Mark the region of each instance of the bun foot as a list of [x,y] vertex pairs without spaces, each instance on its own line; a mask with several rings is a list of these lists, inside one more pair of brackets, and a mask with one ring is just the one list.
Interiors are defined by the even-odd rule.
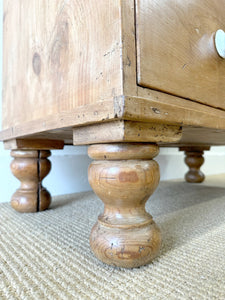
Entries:
[[47,157],[49,157],[51,153],[47,150],[38,151],[22,150],[12,150],[11,155],[14,159],[11,164],[11,170],[15,177],[21,181],[21,185],[19,189],[14,193],[11,199],[11,206],[19,212],[35,212],[42,211],[48,208],[51,202],[51,196],[49,192],[42,186],[42,181],[45,177],[49,173],[51,168],[51,164]]
[[151,262],[157,255],[159,251],[161,243],[161,235],[159,229],[153,220],[148,222],[149,223],[139,227],[128,226],[123,228],[121,227],[108,226],[100,221],[95,224],[92,230],[90,238],[90,242],[91,248],[97,258],[107,264],[127,268],[132,268],[147,264]]
[[90,241],[91,248],[98,259],[110,265],[127,268],[139,267],[152,261],[157,255],[159,251],[161,243],[161,236],[160,231],[150,215],[145,209],[145,203],[156,188],[160,177],[158,164],[152,158],[157,155],[159,150],[157,145],[149,144],[119,144],[117,145],[94,145],[89,148],[89,156],[96,159],[89,167],[89,181],[94,191],[104,203],[104,212],[99,217],[91,232]]
[[179,149],[181,150],[179,151],[185,151],[185,156],[186,154],[185,161],[186,165],[189,167],[189,171],[185,174],[185,180],[190,183],[200,183],[204,181],[205,177],[205,176],[201,170],[200,169],[204,162],[204,156],[203,158],[204,150],[209,150],[209,147],[184,147]]

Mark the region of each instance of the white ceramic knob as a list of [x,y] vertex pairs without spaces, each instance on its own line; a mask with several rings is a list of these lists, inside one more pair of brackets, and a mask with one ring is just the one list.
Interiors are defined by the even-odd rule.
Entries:
[[219,56],[225,59],[225,32],[221,29],[220,29],[216,31],[215,36],[215,44],[217,52]]

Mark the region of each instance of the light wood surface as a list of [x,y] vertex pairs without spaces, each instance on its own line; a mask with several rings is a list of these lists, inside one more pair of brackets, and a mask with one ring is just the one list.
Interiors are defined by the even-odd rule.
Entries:
[[11,165],[12,172],[21,182],[21,187],[13,194],[11,204],[19,212],[33,212],[43,210],[49,206],[51,199],[49,192],[42,186],[42,179],[50,172],[49,149],[62,149],[64,144],[78,145],[93,144],[89,149],[89,155],[95,160],[90,166],[88,174],[91,186],[104,203],[104,211],[93,228],[90,239],[91,247],[97,257],[108,264],[121,267],[136,267],[150,262],[158,253],[161,242],[160,231],[150,216],[145,210],[145,203],[157,187],[159,180],[159,166],[153,159],[158,153],[158,146],[192,146],[192,151],[185,150],[187,154],[186,160],[196,181],[204,179],[199,169],[203,162],[202,151],[193,146],[225,145],[225,91],[224,87],[225,69],[225,62],[217,55],[213,39],[215,31],[225,26],[224,15],[225,0],[214,1],[192,0],[188,1],[168,0],[164,1],[130,0],[4,0],[3,99],[2,111],[3,129],[0,133],[0,139],[4,141],[5,149],[14,149],[11,153],[14,159]]
[[52,131],[56,131],[56,134],[63,133],[65,128],[70,129],[72,138],[72,127],[75,126],[88,125],[88,124],[104,122],[109,120],[113,120],[121,117],[122,113],[122,106],[121,102],[123,102],[123,97],[116,97],[112,100],[104,101],[94,104],[80,106],[68,112],[63,112],[59,114],[50,115],[46,118],[40,117],[31,121],[21,123],[3,130],[0,133],[0,140],[7,140],[20,137],[24,137],[31,136],[35,134],[35,136],[41,133],[46,135],[46,139],[49,132],[49,138],[51,138]]
[[90,158],[97,160],[116,160],[119,158],[120,160],[137,159],[151,159],[158,155],[159,151],[159,147],[157,145],[153,144],[142,144],[140,148],[138,143],[127,143],[129,144],[124,143],[122,144],[97,144],[92,147],[88,147],[88,154]]
[[189,126],[219,129],[225,129],[225,111],[217,109],[204,105],[190,101],[180,99],[167,94],[163,94],[159,92],[140,88],[138,91],[139,93],[139,97],[124,97],[123,112],[122,118],[126,120],[134,120],[144,122],[152,122],[153,120],[157,123],[176,124],[183,126]]
[[[143,34],[155,29],[165,31],[165,26],[147,26],[153,19],[148,17],[152,10],[162,6],[161,13],[170,15],[189,14],[189,9],[181,1],[174,11],[170,9],[175,0],[163,2],[153,1],[150,10],[148,1],[141,0],[137,1],[137,13],[133,0],[121,1],[86,1],[82,4],[75,0],[65,3],[61,0],[54,1],[34,0],[14,3],[10,0],[6,0],[4,6],[5,13],[4,24],[4,57],[3,126],[4,130],[0,134],[0,139],[5,141],[16,138],[43,139],[62,139],[67,144],[73,144],[73,127],[80,127],[81,135],[83,130],[81,126],[123,119],[134,121],[169,124],[182,126],[183,135],[180,144],[190,144],[192,134],[197,137],[195,143],[214,145],[224,144],[223,137],[225,133],[225,112],[185,99],[139,86],[136,81],[136,41],[135,28],[140,34],[143,26],[147,28]],[[213,6],[212,13],[213,17],[220,4],[214,4],[208,0],[202,6],[202,11],[194,10],[199,12],[199,20],[203,20],[207,10]],[[218,94],[210,95],[207,90],[201,87],[202,91],[213,101],[208,104],[224,108],[217,100]],[[205,63],[195,74],[202,74],[193,86],[192,90],[202,84],[202,79]],[[212,19],[203,21],[201,34],[208,23],[207,31],[211,29]],[[190,1],[190,7],[198,8],[202,0]],[[144,14],[140,26],[135,21],[135,13],[137,16]],[[204,131],[204,127],[210,128],[209,139]],[[131,132],[133,142],[136,131],[135,127]],[[220,10],[215,19],[216,26],[220,17]],[[156,58],[152,54],[146,65]],[[220,78],[215,77],[219,89]],[[183,27],[188,28],[185,17]],[[112,130],[117,132],[117,122]],[[96,13],[92,12],[91,7],[96,7]],[[123,141],[123,134],[120,139],[113,139],[117,141]],[[137,141],[145,141],[138,136]],[[29,17],[20,19],[25,14]],[[145,39],[146,44],[152,40]],[[178,25],[178,36],[181,29]],[[23,34],[12,34],[18,31]],[[83,11],[83,19],[79,18]],[[98,78],[97,74],[103,75]],[[190,76],[191,80],[196,77]],[[170,31],[169,36],[174,33]]]
[[64,141],[57,140],[39,139],[12,139],[14,140],[9,140],[4,142],[4,148],[7,150],[11,149],[15,149],[36,150],[34,149],[40,150],[59,149],[63,149],[64,147]]
[[[53,2],[40,0],[23,1],[23,7],[20,0],[15,3],[10,0],[5,0],[4,35],[4,58],[3,125],[5,129],[0,134],[0,139],[5,140],[24,137],[34,138],[63,139],[65,143],[72,144],[72,127],[120,119],[145,122],[157,122],[182,125],[185,129],[183,136],[201,131],[201,127],[206,127],[212,129],[225,129],[225,112],[196,103],[192,101],[138,86],[136,80],[135,9],[133,0],[125,1],[96,1],[87,1],[81,5],[76,0],[72,0],[64,5],[62,0],[58,0]],[[217,142],[219,136],[211,130],[211,138],[208,144],[222,144],[222,141]],[[153,22],[147,17],[151,10],[138,8],[145,15],[141,22]],[[203,10],[198,13],[202,19],[209,5],[207,1]],[[163,2],[165,14],[173,1]],[[60,66],[55,59],[53,65],[51,59],[55,54],[60,60]],[[26,13],[27,17],[18,26],[19,18]],[[184,10],[178,13],[175,9],[174,14],[178,15],[184,11],[186,4],[179,4]],[[96,79],[96,74],[104,70],[102,78]],[[96,13],[92,15],[90,7],[97,7]],[[211,98],[213,102],[209,105],[215,105],[216,93]],[[82,10],[85,22],[78,18]],[[57,76],[63,79],[62,83],[57,84]],[[10,33],[19,31],[24,34],[14,34],[12,38]],[[97,32],[92,28],[99,21]],[[11,69],[20,70],[11,76]],[[143,1],[137,1],[137,6],[142,6]],[[76,54],[82,52],[81,58],[77,59]],[[193,126],[197,129],[191,129],[189,134],[189,126]],[[111,94],[106,93],[111,85]],[[37,49],[39,50],[41,59],[39,61]],[[152,29],[147,26],[146,34]],[[201,1],[197,1],[194,6],[197,7]],[[220,4],[216,3],[214,7],[213,14],[215,9]],[[107,26],[111,21],[114,21],[112,26]],[[190,143],[188,138],[183,143]],[[155,0],[154,4],[151,9],[155,9]],[[85,54],[87,58],[83,64]],[[205,139],[200,142],[205,144]],[[157,2],[160,8],[161,2]],[[97,33],[97,39],[93,38]],[[107,39],[105,32],[107,28]]]
[[87,0],[83,1],[75,0],[66,1],[62,0],[4,0],[4,31],[3,88],[3,129],[31,121],[70,111],[77,107],[109,99],[122,94],[122,71],[120,55],[120,35],[121,29],[120,0]]
[[123,85],[123,95],[137,95],[137,90],[136,65],[136,48],[135,25],[135,0],[122,0],[121,3],[121,20],[122,26],[121,30],[122,48],[122,59],[123,81],[122,79]]
[[138,84],[145,87],[163,91],[168,93],[208,104],[215,107],[225,108],[225,90],[223,89],[225,73],[225,60],[220,57],[217,53],[214,42],[214,34],[219,29],[225,30],[224,10],[225,4],[224,0],[217,1],[205,0],[192,0],[186,1],[170,0],[162,1],[154,0],[150,1],[142,0],[137,0],[136,5],[137,12],[136,17],[137,51]]
[[122,121],[111,122],[77,128],[73,128],[73,141],[74,145],[91,144],[113,142],[121,142],[119,141],[128,142],[177,142],[181,139],[182,131],[180,126],[139,122],[134,122],[126,121],[120,120]]
[[184,145],[201,146],[206,145],[204,146],[217,145],[225,145],[225,131],[223,130],[213,129],[207,128],[201,127],[203,128],[189,127],[183,127],[182,132],[182,137],[180,141],[180,146]]
[[[131,120],[141,122],[148,122],[172,124],[176,124],[182,126],[182,140],[181,144],[199,143],[210,145],[223,145],[225,133],[225,112],[214,108],[190,101],[186,101],[166,94],[162,97],[162,93],[150,90],[146,91],[139,89],[140,97],[120,97],[116,98],[112,101],[105,102],[94,105],[81,107],[76,110],[58,115],[54,115],[47,118],[26,122],[0,132],[0,139],[6,141],[10,139],[19,138],[23,137],[33,139],[61,139],[67,144],[73,144],[73,126],[77,127],[82,125],[97,124],[111,120],[120,119]],[[174,146],[178,145],[174,143]],[[81,131],[83,130],[80,126]]]
[[[158,228],[150,216],[145,210],[145,204],[149,197],[157,187],[159,180],[159,168],[157,163],[153,159],[146,160],[146,147],[153,147],[151,152],[155,157],[157,146],[155,145],[130,144],[122,145],[105,145],[101,150],[101,145],[92,145],[89,149],[90,157],[97,159],[102,158],[102,155],[108,157],[107,160],[96,160],[90,165],[88,173],[89,181],[94,191],[104,203],[104,212],[99,216],[98,221],[94,226],[91,233],[90,240],[91,247],[96,257],[108,264],[116,266],[129,268],[136,267],[149,263],[158,253],[161,243],[161,236]],[[129,160],[124,160],[124,154],[128,152]],[[140,156],[143,151],[143,160]]]
[[[92,249],[97,257],[108,264],[124,267],[136,267],[150,262],[158,253],[161,242],[160,231],[150,216],[145,210],[145,203],[158,185],[159,177],[159,167],[153,159],[158,153],[158,146],[204,146],[225,144],[225,91],[224,87],[225,62],[217,55],[213,40],[215,31],[225,25],[224,17],[225,1],[195,0],[186,1],[170,0],[161,1],[153,0],[81,0],[4,0],[3,117],[3,129],[0,133],[0,139],[4,141],[6,149],[15,149],[11,152],[14,159],[11,165],[12,172],[21,182],[21,186],[12,197],[12,206],[17,210],[23,212],[32,212],[46,209],[50,205],[51,197],[47,190],[42,187],[42,179],[50,172],[49,149],[63,148],[63,144],[79,145],[94,144],[89,149],[89,155],[96,160],[89,167],[89,181],[95,192],[103,201],[105,206],[104,211],[93,228],[90,239]],[[199,169],[203,160],[201,151],[191,149],[188,153],[186,160],[198,179],[203,179]]]
[[14,159],[11,164],[11,170],[14,176],[21,181],[21,185],[19,189],[12,195],[11,202],[11,206],[16,210],[20,212],[33,212],[42,211],[48,208],[50,204],[51,200],[51,196],[47,190],[42,186],[42,181],[47,175],[50,171],[51,167],[51,162],[46,158],[51,155],[50,151],[45,150],[39,151],[33,150],[12,150],[11,155]]

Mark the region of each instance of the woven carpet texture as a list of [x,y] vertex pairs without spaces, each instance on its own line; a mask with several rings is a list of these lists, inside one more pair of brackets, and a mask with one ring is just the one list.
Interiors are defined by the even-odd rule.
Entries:
[[150,212],[161,229],[163,237],[163,243],[159,257],[149,265],[135,269],[122,269],[105,265],[94,257],[89,247],[89,233],[103,207],[101,201],[91,192],[55,197],[49,210],[34,214],[21,214],[14,211],[7,202],[0,205],[0,299],[25,299],[29,300],[34,299],[136,299],[225,299],[225,174],[208,177],[203,184],[189,184],[182,181],[173,181],[161,182],[157,190],[148,202],[146,208]]

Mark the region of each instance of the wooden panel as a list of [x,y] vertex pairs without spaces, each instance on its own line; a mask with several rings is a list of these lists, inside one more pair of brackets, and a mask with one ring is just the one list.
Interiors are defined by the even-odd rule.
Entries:
[[160,142],[178,142],[181,138],[182,131],[180,126],[174,125],[170,125],[150,123],[138,122],[125,121],[121,120],[121,121],[110,122],[106,123],[98,124],[82,127],[78,127],[73,129],[73,144],[76,145],[94,144],[99,143],[122,142],[151,142],[155,143]]
[[153,122],[171,124],[180,124],[181,126],[185,125],[219,129],[225,129],[225,112],[221,110],[210,107],[197,103],[190,101],[186,101],[182,99],[166,94],[162,97],[162,93],[148,89],[148,93],[145,93],[145,97],[124,97],[124,101],[123,114],[122,118],[126,120],[138,121],[143,122]]
[[95,105],[84,106],[75,110],[57,115],[53,115],[45,119],[40,119],[15,126],[0,132],[0,139],[5,141],[10,139],[22,137],[63,140],[67,144],[72,144],[72,132],[74,127],[86,126],[95,123],[107,122],[121,119],[141,122],[167,124],[183,126],[187,126],[204,127],[212,129],[225,130],[225,111],[210,107],[191,101],[187,101],[170,95],[147,89],[143,89],[146,93],[141,93],[139,88],[139,93],[143,97],[116,97],[113,102],[101,102]]
[[[160,146],[175,147],[199,145],[209,146],[210,145],[225,145],[225,129],[221,130],[221,129],[198,127],[184,126],[182,128],[182,137],[178,136],[179,141],[172,139],[168,142],[168,132],[172,133],[171,128],[180,128],[176,126],[170,127],[170,131],[162,131],[163,125],[157,124],[160,135],[156,138],[157,132],[154,133],[148,128],[152,126],[152,123],[130,122],[124,132],[124,123],[118,122],[111,122],[98,125],[74,128],[63,128],[33,135],[26,136],[26,139],[19,139],[19,144],[17,138],[16,144],[14,140],[5,141],[4,144],[7,149],[24,147],[49,149],[58,148],[62,147],[63,143],[58,140],[63,139],[65,144],[69,145],[73,145],[73,131],[74,133],[74,143],[78,145],[81,139],[83,144],[90,144],[98,141],[101,142],[118,141],[123,141],[129,138],[129,140],[135,142],[146,141],[148,142],[154,139]],[[136,130],[138,127],[133,128],[132,124],[139,124],[141,130]],[[162,134],[164,134],[163,142],[160,142]],[[174,131],[178,133],[180,131]],[[104,134],[102,137],[102,131]],[[54,144],[54,140],[57,142]],[[99,134],[100,130],[101,134]]]
[[170,147],[178,147],[197,146],[205,146],[203,147],[212,146],[220,146],[225,145],[225,130],[217,130],[213,128],[193,127],[188,126],[184,126],[183,128],[182,126],[182,137],[179,142],[180,143],[162,143],[158,144],[161,146]]
[[184,145],[209,145],[207,146],[214,145],[225,145],[225,130],[221,131],[222,130],[218,130],[206,128],[186,127],[183,128],[183,134],[180,143]]
[[64,141],[58,140],[38,139],[15,139],[11,140],[4,142],[4,148],[8,150],[11,149],[16,149],[35,150],[33,149],[42,150],[59,149],[63,149],[64,147]]
[[136,55],[135,24],[135,0],[125,0],[121,2],[121,6],[122,28],[122,57],[123,65],[122,63],[123,77],[123,95],[136,95],[137,93],[136,65]]
[[85,125],[93,123],[106,121],[121,117],[122,113],[122,109],[121,108],[123,100],[121,97],[114,97],[114,101],[103,101],[93,104],[82,106],[67,112],[63,112],[59,114],[55,114],[47,117],[48,118],[41,118],[19,124],[1,131],[0,134],[0,140],[6,140],[18,137],[23,137],[29,135],[38,134],[44,132],[48,132],[52,130],[62,129],[62,132],[64,127],[71,127],[81,125]]
[[85,105],[111,99],[117,95],[121,95],[122,84],[121,51],[121,31],[120,0],[87,0],[83,1],[75,0],[4,0],[4,46],[3,113],[3,125],[4,129],[26,122],[66,112]]
[[142,86],[159,90],[193,100],[208,104],[215,107],[225,108],[225,60],[219,57],[216,51],[214,43],[214,33],[220,28],[225,30],[225,0],[214,1],[208,0],[191,0],[187,1],[171,0],[137,0],[136,14],[137,20],[137,55],[138,77],[138,84]]

